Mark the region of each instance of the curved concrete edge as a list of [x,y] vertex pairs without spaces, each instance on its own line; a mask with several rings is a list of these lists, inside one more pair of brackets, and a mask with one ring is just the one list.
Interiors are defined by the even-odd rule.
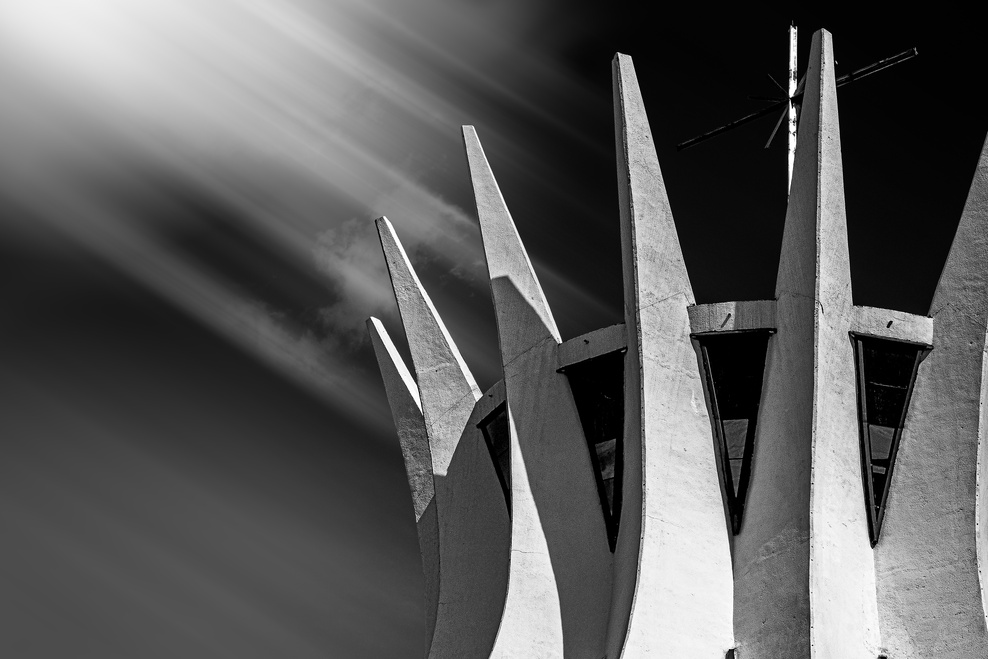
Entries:
[[416,373],[420,400],[431,452],[435,493],[434,501],[439,547],[439,596],[430,657],[481,656],[490,653],[503,607],[507,576],[509,521],[500,484],[480,430],[466,424],[481,394],[473,378],[412,267],[389,221],[380,217],[377,225]]
[[988,655],[988,633],[984,597],[988,525],[985,433],[988,428],[986,337],[988,316],[988,141],[985,142],[956,234],[931,306],[934,347],[919,369],[896,460],[881,537],[875,549],[882,628],[890,656],[932,656],[947,659]]
[[497,407],[505,402],[506,398],[505,389],[503,380],[499,380],[486,391],[476,403],[469,419],[467,425],[477,426],[494,411]]
[[753,300],[751,301],[733,301],[691,305],[688,310],[691,332],[695,334],[718,332],[732,332],[753,330],[776,329],[776,300]]
[[702,383],[691,340],[687,307],[695,302],[632,60],[619,53],[613,61],[615,112],[627,342],[626,364],[624,500],[615,557],[614,594],[607,646],[608,656],[717,657],[733,647],[731,558],[710,422],[704,405]]
[[512,518],[508,582],[504,608],[491,659],[511,659],[530,656],[551,659],[564,657],[564,636],[560,595],[540,512],[533,493],[524,451],[518,439],[515,415],[509,402],[508,409],[509,430],[512,438],[510,445]]
[[882,338],[926,345],[932,345],[934,333],[932,317],[885,309],[865,306],[854,306],[851,331],[857,333]]
[[420,404],[417,386],[380,320],[371,316],[366,322],[373,349],[375,353],[398,434],[403,455],[417,522],[434,495],[431,453]]
[[423,413],[428,431],[432,453],[434,475],[445,475],[466,420],[480,396],[479,388],[428,295],[422,286],[390,222],[382,216],[376,223],[416,374]]
[[504,608],[507,589],[510,550],[511,522],[499,481],[481,430],[474,423],[466,423],[446,476],[436,479],[436,497],[440,514],[440,594],[431,656],[440,659],[455,657],[487,657],[492,653]]
[[560,656],[596,659],[602,654],[609,603],[611,558],[591,460],[566,375],[557,372],[560,335],[528,255],[502,197],[473,127],[463,127],[463,138],[475,194],[497,323],[510,428],[512,526],[508,592],[494,656]]
[[431,453],[419,400],[418,389],[383,325],[377,318],[367,319],[367,327],[382,377],[398,435],[413,503],[423,567],[425,586],[426,656],[428,656],[435,627],[439,596],[439,545]]
[[839,129],[831,36],[823,29],[813,35],[776,288],[776,318],[778,332],[769,345],[744,525],[734,541],[735,591],[735,631],[744,653],[757,657],[785,656],[874,658],[880,646],[873,557],[869,540],[861,474],[853,352],[848,334],[853,314],[851,295]]
[[557,372],[558,355],[555,343],[546,340],[505,365],[505,385],[511,432],[511,495],[512,507],[511,560],[508,593],[497,648],[500,656],[562,656],[589,659],[602,657],[610,602],[611,555],[590,456],[566,375]]
[[[486,260],[494,294],[494,302],[501,342],[501,351],[505,361],[511,361],[527,347],[541,340],[546,335],[552,336],[558,344],[561,338],[543,291],[506,205],[475,130],[473,126],[462,126],[462,133],[483,241]],[[519,298],[541,321],[537,324],[513,322],[517,314],[515,309],[505,305],[515,300],[515,295],[499,295],[494,282],[508,280],[520,294]]]

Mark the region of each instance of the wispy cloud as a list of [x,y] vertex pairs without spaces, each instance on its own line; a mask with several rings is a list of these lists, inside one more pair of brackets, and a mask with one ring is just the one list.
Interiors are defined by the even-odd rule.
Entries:
[[[351,358],[367,315],[395,316],[393,299],[371,219],[388,214],[416,263],[434,265],[486,296],[483,256],[470,204],[466,169],[460,167],[459,125],[497,106],[535,112],[537,106],[487,72],[489,63],[563,85],[573,84],[549,65],[512,46],[530,30],[539,8],[519,1],[481,6],[425,0],[410,5],[396,0],[312,2],[305,0],[37,0],[0,6],[0,36],[9,55],[0,66],[7,102],[0,111],[2,194],[77,239],[237,342],[348,408],[363,409],[376,418],[377,387]],[[206,210],[169,197],[175,182],[208,201]],[[227,208],[218,227],[213,206]]]

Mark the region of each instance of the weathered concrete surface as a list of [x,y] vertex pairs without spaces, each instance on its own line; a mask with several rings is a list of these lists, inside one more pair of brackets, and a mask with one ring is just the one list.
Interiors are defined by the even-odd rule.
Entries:
[[560,337],[542,290],[473,128],[466,126],[463,135],[477,206],[498,327],[510,431],[512,524],[510,571],[506,602],[493,657],[601,657],[610,603],[611,556],[588,449],[566,376],[557,372]]
[[933,319],[928,316],[921,316],[904,312],[865,306],[854,306],[851,331],[862,334],[901,341],[930,345],[933,339]]
[[510,524],[497,476],[480,430],[466,424],[481,393],[415,273],[388,220],[380,218],[377,225],[412,358],[432,457],[440,557],[439,601],[430,657],[481,656],[489,654],[495,638],[506,591]]
[[731,559],[710,423],[703,400],[701,379],[691,341],[687,308],[694,300],[633,64],[629,56],[618,54],[613,65],[626,324],[627,328],[624,495],[615,559],[614,592],[606,656],[690,658],[722,657],[733,644]]
[[735,592],[735,629],[743,656],[752,658],[805,657],[836,659],[873,659],[880,648],[873,558],[869,542],[861,473],[853,353],[849,338],[852,310],[838,116],[831,36],[819,30],[812,42],[776,290],[778,332],[769,347],[744,526],[734,542]]
[[435,475],[445,475],[466,419],[480,395],[479,389],[434,306],[421,284],[388,219],[381,216],[376,223],[417,377],[423,412],[431,441]]
[[776,317],[776,300],[754,300],[752,301],[737,301],[692,305],[688,309],[691,331],[696,334],[715,332],[726,332],[765,329],[775,329]]
[[596,330],[563,342],[559,347],[558,354],[559,360],[557,368],[561,369],[606,354],[627,348],[627,338],[624,324],[617,324]]
[[500,405],[506,401],[504,384],[504,380],[500,380],[490,387],[476,403],[470,418],[467,423],[475,426],[479,424],[492,413]]
[[986,459],[984,434],[986,429],[986,328],[988,324],[988,142],[985,143],[955,238],[935,294],[930,313],[933,318],[933,350],[919,368],[893,474],[883,528],[875,550],[883,640],[892,657],[954,659],[988,656],[988,630],[985,618],[984,595],[988,524]]
[[434,503],[434,488],[431,451],[421,408],[417,386],[381,322],[375,318],[369,318],[366,323],[385,387],[399,439],[412,498],[422,559],[425,585],[426,657],[429,653],[434,631],[439,598],[439,543],[436,507]]

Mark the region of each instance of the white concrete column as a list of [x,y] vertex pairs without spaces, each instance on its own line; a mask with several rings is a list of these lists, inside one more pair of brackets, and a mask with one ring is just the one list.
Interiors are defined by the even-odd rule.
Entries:
[[510,571],[506,604],[493,657],[572,657],[601,658],[609,608],[611,558],[604,521],[588,449],[566,376],[557,372],[560,337],[546,299],[498,187],[473,127],[465,126],[463,135],[476,201],[498,328],[510,429],[512,525]]
[[933,319],[933,349],[920,367],[900,443],[881,536],[875,550],[883,641],[893,657],[933,657],[951,659],[988,656],[988,628],[985,617],[983,570],[988,569],[988,514],[985,433],[988,429],[986,335],[988,324],[988,141],[983,148],[953,244],[929,311]]
[[771,659],[784,656],[836,659],[875,659],[879,648],[874,562],[869,539],[862,481],[853,348],[848,335],[853,317],[836,92],[831,35],[822,30],[813,35],[776,289],[778,334],[770,341],[758,421],[752,474],[743,527],[734,544],[735,592],[735,629],[743,657]]
[[697,358],[691,343],[687,308],[694,300],[631,57],[617,54],[613,66],[625,303],[628,349],[626,354],[624,498],[615,557],[614,598],[608,636],[608,657],[721,658],[732,645],[732,576],[728,534],[716,464],[712,428],[705,406]]
[[486,656],[493,646],[504,601],[507,578],[509,538],[509,520],[499,482],[480,430],[467,422],[481,393],[410,263],[388,220],[380,217],[377,226],[412,357],[432,460],[439,541],[439,601],[430,657]]
[[399,439],[412,499],[422,560],[425,585],[426,651],[428,657],[434,631],[439,598],[439,539],[431,452],[417,386],[381,322],[375,318],[369,318],[366,323],[380,370]]

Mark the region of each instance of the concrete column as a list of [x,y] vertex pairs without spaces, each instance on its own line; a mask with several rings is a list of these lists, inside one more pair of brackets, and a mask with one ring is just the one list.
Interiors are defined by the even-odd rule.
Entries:
[[417,386],[381,322],[374,317],[367,320],[368,332],[374,349],[397,430],[411,493],[423,566],[425,584],[426,656],[428,656],[434,632],[439,598],[439,541],[431,452]]
[[755,658],[804,657],[836,659],[874,659],[879,648],[874,562],[870,545],[862,483],[853,350],[848,334],[853,318],[838,116],[831,35],[824,30],[813,35],[776,289],[778,334],[770,341],[759,414],[752,473],[744,524],[734,544],[735,594],[735,630],[743,656]]
[[499,482],[480,430],[468,422],[481,393],[410,263],[388,220],[380,217],[377,226],[414,365],[432,460],[439,543],[439,599],[430,657],[486,656],[493,646],[504,601],[507,577],[509,522]]
[[600,659],[602,652],[610,600],[611,555],[588,449],[566,376],[557,372],[560,336],[540,285],[492,173],[473,127],[465,126],[463,134],[490,277],[502,359],[510,430],[512,526],[510,570],[507,599],[493,657],[582,657]]
[[953,244],[929,311],[933,319],[933,349],[919,369],[897,456],[882,533],[875,550],[883,640],[892,656],[955,659],[988,656],[988,628],[985,617],[983,571],[988,565],[987,477],[984,434],[988,428],[986,400],[986,329],[988,325],[988,141],[983,148]]
[[608,657],[721,658],[733,644],[731,560],[710,420],[705,407],[698,362],[691,343],[687,308],[694,300],[633,64],[629,56],[618,54],[613,65],[626,324],[629,344],[626,356],[624,498],[615,557],[614,598],[608,634]]

